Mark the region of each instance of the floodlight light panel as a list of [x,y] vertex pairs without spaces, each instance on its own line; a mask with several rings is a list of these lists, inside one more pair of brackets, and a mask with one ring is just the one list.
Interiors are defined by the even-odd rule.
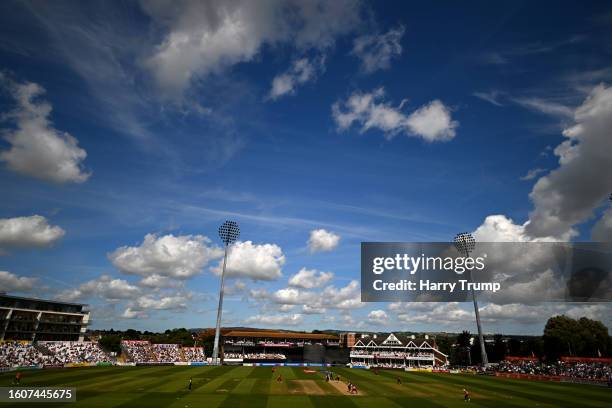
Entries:
[[454,240],[454,244],[457,249],[462,253],[467,253],[475,249],[475,241],[474,237],[470,234],[464,232],[457,235]]
[[224,244],[228,245],[234,242],[238,239],[240,232],[238,224],[234,221],[230,221],[228,220],[223,223],[219,228],[219,236]]

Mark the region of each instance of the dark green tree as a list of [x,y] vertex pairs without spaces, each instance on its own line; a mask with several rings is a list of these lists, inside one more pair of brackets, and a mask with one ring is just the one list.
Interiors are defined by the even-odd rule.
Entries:
[[110,335],[105,335],[100,338],[99,341],[100,346],[106,351],[119,353],[121,350],[120,344],[121,340],[120,336],[112,334],[108,334]]
[[610,354],[610,348],[611,340],[606,326],[601,322],[589,319],[585,317],[576,320],[564,315],[552,317],[548,320],[544,329],[543,340],[543,344],[547,359],[553,360],[557,359],[561,356],[568,355],[583,357],[597,357],[601,353],[602,357]]

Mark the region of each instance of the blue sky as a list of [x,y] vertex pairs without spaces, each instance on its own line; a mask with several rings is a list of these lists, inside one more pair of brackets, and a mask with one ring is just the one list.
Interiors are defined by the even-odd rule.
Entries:
[[[218,278],[211,270],[219,263],[217,228],[227,218],[240,223],[242,245],[227,286],[225,325],[361,330],[474,330],[470,304],[360,304],[358,295],[360,241],[450,241],[458,231],[474,231],[484,240],[601,240],[612,236],[612,216],[605,200],[612,188],[612,136],[606,121],[611,115],[612,8],[603,2],[489,2],[416,4],[348,1],[332,2],[91,2],[3,2],[0,6],[0,107],[3,131],[0,152],[0,282],[10,292],[91,303],[95,327],[161,330],[172,327],[204,327],[214,325]],[[540,332],[545,319],[555,312],[610,320],[607,305],[484,305],[485,330],[524,333]]]

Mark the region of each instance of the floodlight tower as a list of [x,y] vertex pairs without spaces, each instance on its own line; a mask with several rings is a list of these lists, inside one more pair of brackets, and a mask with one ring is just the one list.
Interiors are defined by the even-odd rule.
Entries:
[[[476,242],[474,238],[470,233],[464,232],[456,235],[454,239],[454,244],[458,251],[464,256],[469,257],[471,251],[475,250],[475,244]],[[474,290],[472,286],[471,290],[473,301],[479,339],[482,364],[483,366],[488,364],[488,360],[486,352],[482,330],[477,298]],[[472,282],[471,270],[470,272],[470,282]]]
[[218,232],[221,239],[225,246],[225,249],[223,265],[221,276],[219,300],[214,343],[212,359],[212,364],[219,365],[219,342],[222,311],[224,291],[224,282],[229,246],[237,240],[240,232],[238,225],[235,221],[225,221],[219,228]]

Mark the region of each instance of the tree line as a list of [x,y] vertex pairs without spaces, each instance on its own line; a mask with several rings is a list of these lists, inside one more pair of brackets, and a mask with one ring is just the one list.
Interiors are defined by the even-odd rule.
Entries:
[[[562,356],[591,357],[612,357],[612,337],[608,334],[608,329],[602,322],[584,317],[576,319],[563,315],[549,318],[544,328],[542,336],[504,336],[500,334],[494,335],[492,341],[485,341],[485,347],[489,362],[500,362],[507,356],[534,357],[544,361],[556,361]],[[452,338],[448,336],[441,339],[436,338],[441,351],[449,355],[452,364],[461,365],[478,365],[481,361],[479,337],[473,335],[468,331],[464,331]]]

